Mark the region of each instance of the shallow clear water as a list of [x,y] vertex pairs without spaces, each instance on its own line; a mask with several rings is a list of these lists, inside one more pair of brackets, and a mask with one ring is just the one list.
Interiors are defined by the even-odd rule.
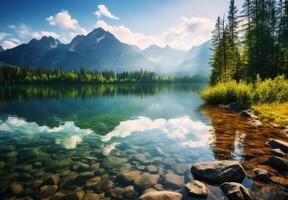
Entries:
[[[52,174],[60,177],[57,190],[64,193],[69,193],[81,190],[91,190],[111,198],[136,199],[146,188],[151,188],[153,184],[158,183],[165,189],[180,190],[182,181],[186,182],[191,179],[190,166],[195,162],[219,159],[219,155],[225,157],[225,153],[218,153],[216,146],[217,142],[217,128],[210,109],[199,109],[203,103],[198,93],[204,85],[171,85],[103,85],[99,86],[81,85],[65,86],[61,85],[47,86],[19,86],[1,87],[0,92],[1,103],[0,108],[0,183],[2,195],[8,197],[13,195],[5,188],[15,182],[20,183],[24,189],[18,196],[30,196],[36,199],[44,196],[39,193],[40,187],[50,181]],[[232,142],[233,147],[229,153],[228,159],[239,159],[243,157],[243,134],[237,133]],[[153,176],[156,181],[147,185],[135,181],[143,172]],[[216,199],[222,195],[218,187],[209,186],[211,192],[210,199]],[[164,177],[169,173],[176,175],[181,183],[170,183]],[[133,194],[126,192],[115,192],[115,188],[123,188],[130,185],[134,186]],[[252,181],[248,179],[244,181],[247,186],[252,187]]]

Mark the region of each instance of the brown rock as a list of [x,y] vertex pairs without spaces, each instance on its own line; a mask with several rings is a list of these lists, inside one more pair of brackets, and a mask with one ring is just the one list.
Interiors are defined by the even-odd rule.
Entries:
[[152,191],[154,192],[150,192],[143,195],[138,199],[140,200],[181,200],[182,198],[182,194],[174,192],[168,191]]

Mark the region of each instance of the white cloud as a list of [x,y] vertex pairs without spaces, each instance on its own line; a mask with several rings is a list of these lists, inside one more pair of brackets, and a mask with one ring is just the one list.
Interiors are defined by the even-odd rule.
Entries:
[[28,27],[24,24],[19,25],[21,26],[15,26],[11,29],[15,29],[15,30],[17,34],[20,38],[24,38],[28,36],[30,36],[30,31]]
[[19,45],[17,43],[10,40],[6,40],[4,41],[3,41],[2,45],[4,49],[10,49],[15,47]]
[[187,18],[189,17],[182,17],[181,20],[181,24],[176,27],[172,28],[165,32],[164,31],[163,37],[165,41],[165,43],[175,48],[180,49],[186,49],[186,50],[192,47],[192,46],[199,45],[204,42],[210,39],[211,35],[211,31],[212,31],[214,26],[214,22],[212,20],[204,18],[193,17]]
[[141,33],[137,33],[132,31],[128,28],[123,25],[117,26],[113,26],[108,24],[104,21],[102,20],[98,20],[96,24],[96,27],[100,27],[111,33],[117,37],[120,41],[131,45],[135,45],[143,49],[152,44],[157,44],[155,45],[163,46],[163,44],[160,40],[160,38],[151,36],[147,36]]
[[3,40],[7,35],[8,37],[8,34],[4,32],[0,32],[0,40]]
[[81,27],[77,20],[73,18],[67,10],[62,10],[62,11],[53,16],[51,16],[46,19],[51,26],[57,26],[63,31],[60,38],[58,39],[60,39],[65,43],[69,42],[71,39],[77,35],[82,34],[87,34],[87,30],[85,28]]
[[212,20],[204,18],[193,17],[187,18],[189,17],[182,17],[180,22],[177,26],[173,27],[161,34],[153,36],[149,36],[141,33],[134,32],[124,25],[114,26],[108,24],[102,20],[98,20],[96,24],[97,27],[101,27],[107,31],[111,32],[113,34],[121,41],[131,45],[136,45],[142,49],[147,47],[152,44],[155,44],[162,47],[168,45],[173,48],[187,50],[191,48],[192,46],[199,45],[205,42],[210,39],[211,35],[211,31],[213,30],[214,24]]
[[44,31],[35,31],[32,33],[32,37],[36,39],[39,39],[45,36],[49,37],[50,36],[56,39],[59,39],[61,36],[58,34],[54,32]]
[[118,20],[119,20],[119,17],[114,16],[108,9],[105,5],[101,4],[99,5],[98,6],[98,10],[96,10],[94,14],[98,17],[105,16],[111,19]]

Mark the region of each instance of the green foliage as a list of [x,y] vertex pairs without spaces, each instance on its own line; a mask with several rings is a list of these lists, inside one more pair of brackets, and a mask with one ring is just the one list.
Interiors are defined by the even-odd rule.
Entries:
[[0,83],[22,83],[29,82],[40,83],[53,82],[58,83],[67,82],[71,83],[73,82],[77,83],[81,82],[100,83],[125,83],[130,82],[134,83],[139,82],[145,83],[156,82],[202,82],[207,81],[200,76],[195,76],[187,75],[174,77],[170,76],[162,75],[156,73],[143,70],[130,72],[99,71],[93,70],[87,70],[82,68],[78,71],[74,70],[68,71],[64,71],[60,69],[39,69],[33,70],[29,68],[24,68],[12,66],[4,65],[0,67]]
[[255,83],[253,85],[252,83],[248,84],[246,82],[242,81],[237,82],[233,80],[225,82],[220,82],[215,85],[207,87],[202,93],[202,96],[208,104],[216,104],[237,102],[244,105],[258,104],[269,103],[279,103],[288,102],[288,80],[283,76],[278,76],[273,79],[269,78],[261,81],[259,74]]
[[241,30],[243,37],[238,37],[238,33],[237,33],[240,15],[238,15],[234,0],[230,0],[227,24],[224,17],[221,21],[219,17],[218,19],[213,34],[213,44],[212,48],[213,52],[211,59],[212,72],[211,81],[211,85],[215,84],[218,82],[225,82],[233,79],[239,81],[240,79],[245,80],[250,82],[255,80],[257,74],[260,74],[264,78],[273,78],[282,74],[288,75],[288,0],[245,0],[243,6],[243,10],[241,14],[241,19],[243,23],[241,23]]
[[274,79],[269,78],[263,81],[261,79],[257,78],[257,82],[256,82],[254,102],[257,103],[277,103],[288,102],[288,80],[283,76],[278,76]]
[[247,84],[246,82],[242,81],[238,82],[238,84],[235,80],[231,80],[231,81],[217,83],[216,85],[210,86],[207,88],[202,92],[202,96],[207,103],[210,104],[217,104],[226,103],[237,102],[241,104],[249,105],[252,103],[253,95],[253,88],[252,84]]

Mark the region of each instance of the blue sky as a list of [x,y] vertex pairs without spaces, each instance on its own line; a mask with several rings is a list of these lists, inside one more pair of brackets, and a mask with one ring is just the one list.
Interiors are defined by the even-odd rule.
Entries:
[[[144,48],[152,44],[156,44],[160,46],[168,45],[180,49],[188,49],[195,45],[199,45],[209,39],[211,31],[214,26],[215,19],[228,11],[229,0],[24,0],[0,0],[0,44],[6,48],[11,48],[17,45],[28,41],[33,38],[38,39],[45,35],[50,35],[67,44],[76,34],[85,34],[97,27],[101,27],[111,32],[121,41]],[[244,0],[236,0],[239,10]]]

